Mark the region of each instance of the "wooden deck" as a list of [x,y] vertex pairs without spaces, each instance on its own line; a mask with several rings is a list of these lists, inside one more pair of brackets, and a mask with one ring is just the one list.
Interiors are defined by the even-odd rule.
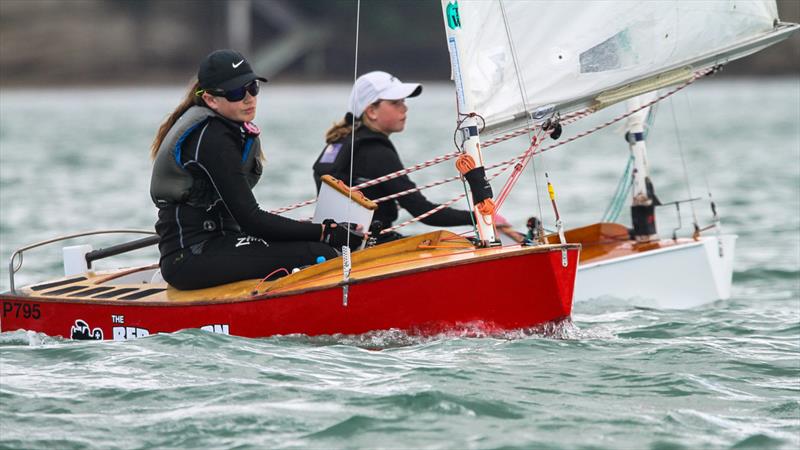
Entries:
[[[645,243],[638,243],[630,238],[628,230],[625,226],[615,223],[599,223],[565,231],[566,242],[581,244],[582,248],[580,256],[580,263],[585,264],[623,257],[659,249],[672,247],[694,242],[696,240],[683,238],[675,240],[670,239],[654,241]],[[553,234],[546,236],[548,244],[558,243],[558,235]]]
[[[177,290],[163,282],[153,283],[120,283],[126,276],[155,272],[157,265],[146,266],[122,270],[89,273],[84,276],[58,279],[20,288],[16,294],[32,299],[67,300],[78,303],[127,303],[134,299],[136,304],[187,304],[226,303],[250,299],[279,297],[328,288],[343,284],[342,263],[340,258],[336,258],[273,281],[263,282],[258,279],[244,280],[210,288],[187,291]],[[477,249],[466,239],[448,231],[442,230],[395,241],[353,253],[349,285],[439,268],[509,257],[531,253],[552,251],[557,245],[546,245],[531,247],[514,246]]]

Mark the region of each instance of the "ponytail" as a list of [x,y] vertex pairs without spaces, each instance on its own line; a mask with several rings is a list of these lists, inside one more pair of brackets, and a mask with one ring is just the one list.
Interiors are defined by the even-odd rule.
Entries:
[[193,81],[186,96],[183,100],[160,126],[152,144],[150,156],[154,160],[165,137],[169,131],[183,114],[192,106],[205,106],[205,103],[201,96],[196,94],[199,87],[199,82]]
[[327,144],[330,144],[339,141],[351,133],[353,129],[353,116],[351,113],[347,113],[340,121],[334,123],[326,133],[325,139]]

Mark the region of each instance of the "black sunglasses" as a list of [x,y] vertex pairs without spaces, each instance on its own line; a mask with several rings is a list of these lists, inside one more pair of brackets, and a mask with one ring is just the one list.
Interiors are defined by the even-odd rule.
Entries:
[[223,97],[230,102],[238,102],[243,100],[248,92],[249,94],[254,97],[258,95],[260,88],[258,79],[253,81],[239,88],[227,91],[220,89],[206,89],[198,92],[200,96],[204,91],[214,96]]

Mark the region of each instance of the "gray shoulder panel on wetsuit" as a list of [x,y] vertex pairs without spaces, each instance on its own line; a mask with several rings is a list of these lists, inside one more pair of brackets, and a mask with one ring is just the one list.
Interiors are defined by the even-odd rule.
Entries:
[[181,146],[183,142],[194,129],[206,122],[208,118],[217,115],[209,108],[198,106],[192,106],[180,117],[166,135],[160,146],[154,162],[150,188],[151,199],[158,206],[164,206],[170,203],[182,203],[188,198],[193,182],[192,175],[183,168],[180,159]]

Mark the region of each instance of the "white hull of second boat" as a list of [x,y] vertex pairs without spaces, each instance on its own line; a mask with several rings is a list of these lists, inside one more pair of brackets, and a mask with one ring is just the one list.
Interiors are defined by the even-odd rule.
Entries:
[[716,236],[703,236],[697,241],[613,259],[584,264],[579,267],[574,292],[574,302],[605,298],[611,298],[638,306],[677,309],[690,308],[730,297],[736,235],[722,235],[719,240]]

